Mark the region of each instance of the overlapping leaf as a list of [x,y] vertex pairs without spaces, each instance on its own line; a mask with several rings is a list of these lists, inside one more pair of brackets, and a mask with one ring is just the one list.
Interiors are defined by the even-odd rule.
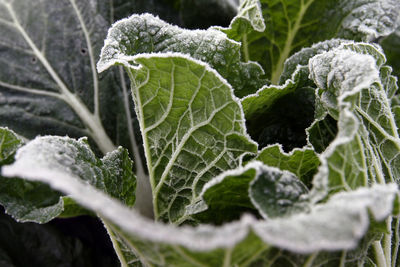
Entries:
[[235,90],[235,94],[242,96],[255,91],[265,83],[261,76],[263,75],[263,69],[256,63],[252,62],[248,63],[242,62],[240,52],[240,43],[234,41],[226,37],[226,35],[214,29],[204,30],[186,30],[169,24],[149,14],[135,15],[114,24],[109,33],[102,51],[101,57],[98,66],[100,72],[117,62],[127,67],[132,67],[131,61],[134,56],[141,53],[172,52],[178,52],[183,53],[207,63],[213,68],[230,83]]
[[[399,2],[395,0],[361,0],[342,1],[338,0],[325,1],[303,0],[278,1],[268,0],[260,0],[263,16],[266,26],[265,30],[261,32],[257,30],[248,32],[244,41],[243,34],[238,34],[239,27],[236,32],[231,29],[226,30],[230,38],[243,42],[243,47],[247,48],[243,54],[247,54],[249,59],[261,63],[273,84],[278,83],[286,59],[302,47],[307,47],[316,42],[334,38],[343,38],[357,40],[374,40],[380,37],[389,35],[397,26]],[[239,11],[238,18],[243,15]]]
[[[256,152],[257,146],[249,138],[246,133],[242,109],[230,86],[219,74],[203,63],[179,54],[166,54],[162,55],[152,54],[131,57],[131,61],[141,66],[130,65],[127,70],[131,79],[133,96],[145,146],[145,151],[148,169],[153,192],[153,199],[155,218],[175,222],[184,218],[185,206],[190,205],[196,202],[203,185],[221,172],[238,166],[243,155]],[[116,57],[100,63],[108,65],[118,63],[120,58]],[[127,62],[123,59],[122,64]]]
[[[32,157],[31,148],[33,144],[28,144],[18,152],[15,163],[3,168],[3,175],[23,177],[30,180],[37,180],[48,183],[53,187],[71,196],[81,204],[101,215],[109,227],[123,239],[125,243],[139,258],[144,264],[163,265],[201,264],[207,266],[226,265],[248,265],[257,259],[257,255],[271,251],[272,246],[300,253],[311,253],[323,250],[332,250],[351,249],[355,247],[359,239],[366,233],[369,223],[369,213],[374,220],[381,221],[391,214],[398,190],[396,185],[376,185],[369,189],[365,188],[350,192],[338,193],[325,203],[312,206],[310,213],[300,213],[284,218],[273,219],[266,221],[257,221],[250,217],[246,217],[237,222],[227,224],[221,227],[202,226],[195,228],[169,226],[151,222],[94,187],[81,179],[71,174],[70,166],[66,164],[63,169],[49,169],[38,150],[34,149],[36,157]],[[43,144],[48,140],[42,140]]]
[[271,167],[276,167],[282,170],[286,170],[291,172],[297,176],[303,183],[310,187],[312,178],[317,171],[320,162],[314,150],[309,148],[299,149],[292,150],[290,153],[285,153],[279,145],[274,145],[265,148],[260,151],[256,159]]
[[201,195],[202,200],[192,206],[190,211],[195,214],[195,218],[207,222],[212,222],[218,224],[239,219],[241,215],[247,212],[253,213],[259,217],[268,218],[286,217],[293,214],[308,210],[308,189],[293,173],[265,165],[257,161],[250,163],[243,168],[227,171],[213,179],[204,186]]
[[[108,154],[101,160],[97,159],[89,147],[86,140],[82,139],[78,141],[64,137],[41,137],[30,143],[30,152],[32,157],[36,156],[34,151],[40,148],[42,157],[40,159],[45,166],[50,169],[65,169],[69,167],[69,175],[74,175],[100,189],[107,192],[111,196],[121,200],[126,206],[133,206],[135,199],[135,193],[136,181],[132,169],[132,163],[129,158],[127,150],[121,148]],[[7,213],[11,214],[17,221],[30,221],[44,223],[58,216],[68,217],[91,213],[76,205],[76,203],[67,197],[62,197],[62,194],[49,188],[47,184],[27,181],[16,177],[12,179],[1,177],[0,190],[1,191],[0,200],[1,204],[6,208]],[[12,144],[9,146],[2,145],[3,150],[9,148]]]
[[319,103],[327,110],[332,117],[338,120],[338,135],[322,155],[323,166],[315,180],[324,179],[327,183],[329,190],[347,189],[347,190],[377,182],[381,183],[397,181],[399,176],[399,149],[400,141],[387,92],[394,89],[385,88],[379,71],[385,61],[385,57],[378,48],[372,45],[360,43],[346,44],[341,47],[316,56],[310,60],[310,69],[311,77],[321,91]]

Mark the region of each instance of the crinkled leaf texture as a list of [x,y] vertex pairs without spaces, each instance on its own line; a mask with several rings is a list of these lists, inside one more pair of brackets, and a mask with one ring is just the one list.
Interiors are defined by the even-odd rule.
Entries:
[[[224,170],[232,169],[240,165],[243,156],[247,154],[255,154],[257,146],[249,137],[246,132],[243,113],[238,99],[234,96],[231,86],[214,70],[209,65],[181,54],[165,54],[142,54],[135,56],[123,56],[129,58],[130,62],[126,69],[131,79],[133,97],[141,128],[153,196],[154,214],[156,219],[180,223],[190,218],[186,216],[185,207],[199,201],[199,194],[204,184]],[[126,59],[118,57],[99,63],[101,71],[103,63],[107,66],[118,63],[127,64]]]
[[[296,0],[279,1],[271,0],[252,1],[248,0],[241,3],[245,9],[239,11],[229,28],[220,29],[227,33],[228,37],[238,41],[242,41],[242,52],[245,58],[259,62],[264,68],[268,77],[273,84],[277,84],[287,58],[302,47],[310,46],[314,43],[333,38],[344,38],[359,41],[372,41],[390,34],[396,29],[400,4],[398,0],[331,0],[327,1],[309,0],[300,1]],[[260,16],[260,11],[267,27],[262,28],[262,20]],[[261,6],[260,10],[257,5]]]
[[174,226],[151,222],[100,190],[94,185],[76,176],[68,163],[58,168],[50,168],[45,159],[57,158],[57,153],[48,153],[44,156],[35,144],[51,142],[48,138],[43,138],[32,141],[18,151],[15,162],[11,165],[5,166],[2,171],[5,176],[18,176],[26,179],[48,183],[54,188],[74,198],[77,202],[100,215],[109,226],[140,259],[144,264],[165,265],[181,265],[189,262],[209,266],[224,265],[249,264],[262,252],[271,251],[271,245],[299,253],[311,253],[323,250],[338,250],[354,248],[361,237],[365,235],[369,224],[369,214],[374,221],[381,221],[391,214],[398,190],[396,185],[376,185],[369,188],[362,188],[354,191],[338,193],[330,198],[326,203],[313,205],[309,213],[299,213],[288,217],[258,221],[251,217],[246,216],[239,221],[227,224],[221,227],[201,226],[194,228],[185,226],[178,228]]
[[266,219],[280,217],[286,217],[293,214],[308,210],[308,189],[293,173],[273,167],[267,166],[258,161],[248,163],[244,168],[227,171],[213,179],[204,186],[201,195],[202,200],[191,207],[191,212],[202,221],[208,221],[216,223],[228,222],[239,218],[245,212],[250,212]]
[[388,92],[397,90],[386,86],[396,86],[392,83],[386,83],[382,74],[388,75],[384,66],[385,58],[380,49],[374,45],[362,43],[349,43],[323,53],[312,58],[309,63],[310,75],[319,89],[317,94],[319,108],[323,109],[331,116],[337,120],[338,132],[336,137],[320,157],[322,164],[319,172],[314,179],[315,188],[322,186],[330,190],[353,189],[359,186],[365,186],[372,183],[398,182],[400,161],[400,141],[394,117],[391,108]]
[[134,56],[141,53],[172,52],[178,52],[189,55],[194,58],[208,63],[213,68],[230,83],[235,90],[236,96],[243,96],[256,91],[260,87],[266,82],[262,77],[263,73],[262,69],[256,62],[243,62],[240,53],[240,43],[227,38],[225,34],[219,31],[213,29],[203,30],[187,30],[169,24],[150,14],[144,14],[142,15],[133,15],[130,17],[119,21],[110,29],[97,66],[100,72],[117,63],[127,67],[133,67],[132,62]]
[[[70,175],[74,175],[79,178],[99,189],[105,191],[111,196],[120,200],[129,207],[133,205],[135,201],[135,196],[136,180],[132,170],[132,163],[129,158],[127,150],[120,147],[116,150],[107,154],[102,160],[98,159],[90,149],[86,139],[75,140],[67,137],[52,137],[39,137],[29,143],[31,153],[35,153],[34,151],[40,149],[42,153],[39,155],[31,154],[32,157],[41,157],[40,159],[46,168],[68,170]],[[46,184],[28,181],[15,177],[11,179],[7,178],[1,177],[0,190],[2,194],[0,196],[0,203],[6,208],[6,212],[14,217],[17,221],[31,221],[41,223],[45,223],[56,217],[69,217],[92,213],[78,206],[73,200],[50,188]],[[6,145],[2,143],[1,149],[7,149]]]

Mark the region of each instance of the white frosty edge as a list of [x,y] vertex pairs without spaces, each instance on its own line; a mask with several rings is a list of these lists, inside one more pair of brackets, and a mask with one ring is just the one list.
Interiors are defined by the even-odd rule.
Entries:
[[[321,164],[318,169],[318,172],[314,175],[313,182],[313,188],[311,191],[311,200],[315,203],[324,197],[327,193],[328,183],[327,177],[329,172],[328,159],[335,151],[339,145],[343,145],[352,141],[356,134],[360,125],[359,121],[351,111],[351,104],[345,101],[346,98],[352,95],[359,93],[362,89],[367,88],[379,79],[379,72],[377,77],[371,76],[364,80],[351,90],[345,92],[338,97],[338,106],[342,109],[338,122],[338,133],[334,140],[329,145],[323,153],[321,153],[319,157]],[[347,43],[328,51],[326,51],[311,58],[309,62],[310,76],[313,71],[311,66],[312,66],[313,59],[329,54],[336,53],[340,51],[351,54],[356,54],[367,59],[368,64],[372,64],[376,67],[375,59],[370,55],[364,55],[343,47],[349,43]],[[341,130],[340,124],[344,122],[350,122],[355,126],[351,129]],[[325,190],[320,190],[325,188]]]
[[[223,84],[229,88],[231,94],[232,100],[236,103],[239,108],[242,119],[241,122],[241,126],[243,130],[242,135],[248,139],[248,141],[258,146],[258,143],[253,140],[248,133],[245,122],[245,116],[243,108],[241,101],[234,93],[234,89],[227,80],[223,77],[214,69],[207,63],[197,59],[195,59],[188,55],[178,52],[165,52],[163,53],[144,53],[136,55],[132,57],[132,61],[136,61],[142,59],[142,58],[146,59],[161,58],[182,58],[192,62],[205,68],[207,72],[210,72],[218,78]],[[138,70],[145,66],[143,66],[139,62],[139,66],[132,67],[133,69]]]
[[291,172],[286,170],[282,170],[278,168],[269,166],[264,164],[258,165],[258,164],[253,167],[256,171],[256,173],[255,177],[251,182],[250,180],[248,191],[248,195],[252,204],[253,204],[264,219],[269,219],[268,215],[264,212],[262,208],[256,200],[254,198],[252,193],[251,195],[251,189],[255,182],[258,181],[260,172],[262,171],[266,171],[282,173],[283,175],[288,174],[294,176],[298,178],[296,175]]
[[144,13],[140,15],[134,14],[127,18],[122,19],[116,22],[109,28],[108,33],[103,46],[100,54],[100,58],[97,64],[97,71],[100,73],[117,64],[121,64],[126,67],[135,67],[128,63],[136,56],[127,56],[121,52],[117,53],[117,57],[114,57],[111,61],[110,59],[104,60],[103,56],[106,50],[109,46],[113,46],[115,43],[119,43],[115,39],[111,38],[112,32],[121,25],[128,23],[135,18],[140,18],[144,20],[151,19],[156,19],[163,23],[163,27],[168,27],[169,29],[183,31],[188,31],[192,33],[206,33],[204,32],[214,33],[225,37],[227,40],[240,46],[242,44],[234,40],[228,38],[225,33],[211,27],[205,30],[201,29],[190,30],[178,27],[162,20],[157,16],[155,16],[149,13]]
[[[254,230],[263,241],[269,244],[300,253],[309,253],[320,250],[330,250],[349,249],[354,247],[367,230],[369,224],[367,208],[376,204],[376,200],[372,199],[368,203],[361,205],[362,225],[358,226],[354,235],[341,242],[333,240],[323,240],[303,246],[303,240],[289,240],[287,236],[277,235],[270,229],[279,229],[281,222],[289,220],[288,225],[293,225],[293,230],[296,231],[296,222],[308,214],[300,214],[284,219],[257,221],[252,216],[244,216],[240,221],[229,223],[219,227],[204,225],[197,227],[178,227],[170,225],[164,225],[147,219],[96,189],[75,177],[69,176],[62,172],[54,170],[43,169],[37,166],[23,166],[18,162],[3,168],[2,174],[9,177],[18,176],[26,179],[48,183],[54,188],[64,192],[84,206],[95,211],[120,227],[126,232],[140,238],[154,242],[181,245],[194,250],[205,251],[220,248],[227,248],[232,247],[241,241],[249,234],[250,230]],[[337,197],[332,197],[332,200],[339,199],[345,196],[361,194],[367,195],[372,190],[380,189],[389,198],[388,202],[393,200],[395,195],[398,191],[396,185],[376,185],[371,189],[364,188],[351,192],[338,193]],[[383,210],[372,209],[375,219],[380,220],[388,216],[392,210],[391,206]],[[318,211],[319,207],[323,207],[325,203],[317,206],[312,210]],[[250,166],[258,167],[261,163],[254,163]],[[288,230],[290,235],[290,229],[281,229],[284,233]]]
[[[240,6],[239,6],[238,10],[238,14],[233,18],[228,27],[214,26],[210,27],[210,28],[222,31],[231,30],[233,26],[233,24],[237,22],[236,21],[240,19],[244,19],[248,21],[254,30],[258,32],[264,32],[266,28],[265,22],[263,17],[262,14],[261,4],[259,0],[248,0],[253,2],[250,7],[251,8],[247,7],[244,11],[240,9],[243,8],[243,4],[247,1],[245,0],[241,0]],[[242,15],[247,13],[244,13],[251,9],[255,7],[257,10],[257,12],[261,15],[260,19],[262,22],[262,24],[260,28],[247,16]]]

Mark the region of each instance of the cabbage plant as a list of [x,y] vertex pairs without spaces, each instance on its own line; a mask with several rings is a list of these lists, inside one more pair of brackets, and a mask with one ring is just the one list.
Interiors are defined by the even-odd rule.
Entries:
[[[1,170],[0,201],[6,212],[19,222],[47,223],[55,218],[67,218],[83,215],[97,216],[103,223],[122,266],[398,266],[400,237],[399,196],[400,164],[400,101],[397,84],[400,23],[400,2],[396,0],[243,0],[203,1],[204,8],[214,6],[228,14],[233,10],[235,14],[229,25],[195,29],[176,26],[150,13],[134,14],[113,23],[115,15],[125,14],[124,5],[110,1],[18,1],[0,0],[0,52],[4,63],[0,73]],[[170,6],[180,7],[180,19],[170,15],[161,5],[149,10],[171,20],[186,20],[194,1],[171,1]]]

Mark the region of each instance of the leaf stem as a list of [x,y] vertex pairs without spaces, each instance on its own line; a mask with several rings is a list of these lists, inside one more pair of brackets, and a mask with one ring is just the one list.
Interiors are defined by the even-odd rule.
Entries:
[[247,62],[250,60],[248,46],[247,34],[244,34],[242,38],[242,45],[243,51],[244,61]]
[[381,245],[380,241],[374,241],[372,246],[373,246],[375,256],[376,260],[377,266],[382,267],[387,267],[386,261],[383,249]]
[[392,226],[392,218],[393,217],[389,216],[386,221],[388,233],[385,233],[383,239],[383,245],[386,261],[387,266],[391,266],[391,255],[392,237],[392,229],[391,224]]
[[130,111],[131,107],[129,99],[128,86],[127,86],[122,66],[119,66],[119,73],[122,87],[124,107],[127,123],[129,136],[136,169],[137,184],[136,193],[136,199],[134,207],[143,215],[150,218],[153,218],[152,192],[150,183],[148,175],[145,173],[140,153],[138,148],[138,144],[135,137],[131,113]]
[[314,252],[316,253],[311,254],[307,259],[303,266],[304,267],[310,267],[312,266],[314,261],[318,254],[318,252]]
[[400,218],[397,217],[396,220],[394,238],[393,247],[394,245],[392,256],[391,263],[392,261],[392,267],[394,267],[396,266],[398,253],[400,242],[400,236],[399,232],[400,224]]
[[301,2],[301,4],[299,9],[299,13],[292,30],[291,26],[289,21],[288,24],[288,32],[287,36],[283,50],[280,54],[278,61],[273,70],[271,76],[271,80],[272,84],[276,84],[279,82],[279,78],[283,70],[284,64],[286,60],[289,56],[293,48],[292,47],[295,38],[297,34],[301,27],[301,22],[310,5],[314,2],[314,0],[310,0],[310,1],[304,4],[303,0]]
[[113,247],[121,264],[121,267],[128,267],[128,265],[122,252],[117,240],[116,239],[115,235],[108,225],[105,221],[106,220],[102,220],[104,227],[105,227],[108,234],[113,245]]

